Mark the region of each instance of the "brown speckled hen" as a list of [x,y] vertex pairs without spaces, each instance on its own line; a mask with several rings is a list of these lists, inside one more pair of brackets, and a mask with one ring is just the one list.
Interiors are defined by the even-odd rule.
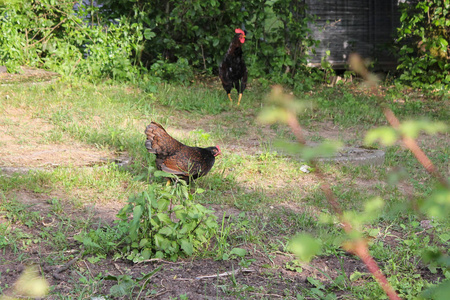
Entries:
[[215,157],[221,154],[219,146],[206,148],[192,147],[185,145],[171,137],[160,124],[151,121],[151,124],[146,127],[145,134],[147,135],[147,139],[145,145],[148,151],[156,155],[156,163],[157,169],[176,175],[187,182],[192,178],[193,179],[206,175],[211,169],[215,162]]

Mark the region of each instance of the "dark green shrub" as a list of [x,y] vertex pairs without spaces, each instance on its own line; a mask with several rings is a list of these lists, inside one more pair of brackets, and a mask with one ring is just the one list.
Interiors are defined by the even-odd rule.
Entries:
[[131,0],[103,0],[105,18],[115,18],[125,15],[130,17],[134,22],[142,23],[151,40],[145,44],[145,49],[142,56],[142,62],[147,67],[156,64],[152,69],[163,71],[163,77],[172,76],[165,74],[172,69],[172,64],[179,66],[181,58],[186,59],[192,67],[203,70],[208,73],[216,73],[219,64],[222,60],[234,35],[234,28],[241,27],[247,31],[247,38],[243,47],[244,55],[251,77],[269,76],[280,82],[292,83],[292,78],[296,73],[304,71],[300,66],[306,64],[306,54],[316,43],[308,35],[307,22],[312,20],[305,12],[305,5],[303,1],[297,0],[268,1],[264,0],[252,1],[218,1],[214,0],[202,1],[154,1],[138,2]]
[[400,77],[401,81],[408,83],[415,87],[419,87],[438,84],[444,87],[450,85],[450,49],[449,45],[450,37],[450,1],[446,0],[436,0],[434,1],[419,1],[416,6],[409,3],[402,4],[401,26],[398,32],[399,40],[402,44],[399,53],[399,58],[400,64],[398,68],[402,73]]
[[[20,65],[27,65],[48,68],[65,75],[75,75],[91,80],[102,78],[109,78],[133,81],[140,70],[136,60],[142,49],[143,34],[142,25],[138,23],[131,23],[123,17],[113,21],[104,21],[98,17],[98,8],[83,5],[81,1],[75,9],[73,1],[34,0],[32,1],[13,1],[0,5],[0,26],[3,34],[0,38],[0,64],[6,65],[9,72],[17,72]],[[97,18],[95,23],[86,21],[96,12]]]

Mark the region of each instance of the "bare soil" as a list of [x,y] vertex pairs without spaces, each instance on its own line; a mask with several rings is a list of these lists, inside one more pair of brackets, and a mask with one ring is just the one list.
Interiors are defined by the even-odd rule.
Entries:
[[8,73],[4,72],[0,72],[0,84],[2,85],[15,84],[19,83],[24,84],[35,84],[48,83],[53,81],[60,77],[58,73],[57,73],[31,67],[21,67],[17,74]]
[[[241,246],[254,253],[251,258],[256,260],[245,271],[221,277],[216,275],[228,272],[232,273],[240,268],[238,260],[218,261],[208,259],[192,258],[171,262],[163,260],[156,260],[137,264],[121,259],[116,260],[111,257],[92,263],[86,257],[78,259],[67,271],[58,272],[69,258],[78,256],[79,247],[72,237],[77,233],[68,229],[67,240],[70,246],[64,253],[66,260],[61,262],[51,245],[30,243],[25,252],[17,253],[8,248],[3,250],[0,268],[0,283],[2,287],[13,286],[27,265],[37,265],[39,269],[53,289],[52,294],[73,295],[74,284],[83,278],[80,274],[88,270],[93,279],[99,274],[117,276],[128,275],[136,280],[159,267],[162,267],[148,282],[143,295],[149,290],[153,293],[141,298],[170,299],[184,294],[191,299],[240,299],[241,292],[238,287],[253,287],[244,293],[255,298],[292,298],[292,291],[302,288],[314,288],[307,280],[307,277],[313,277],[326,284],[340,275],[342,263],[346,274],[351,275],[354,271],[366,272],[363,264],[356,257],[346,256],[342,262],[335,256],[317,258],[309,264],[301,264],[303,271],[300,273],[286,269],[284,265],[296,258],[280,252],[269,258],[262,253],[253,251],[253,245]],[[64,204],[64,212],[60,213],[62,217],[80,221],[93,219],[100,223],[112,223],[120,207],[101,206],[77,208]],[[29,212],[38,211],[43,216],[50,216],[52,196],[23,190],[7,196],[12,197],[29,206]],[[23,225],[15,225],[12,230],[19,229],[30,236],[38,236],[44,228],[56,228],[59,223],[55,218],[45,217],[39,226],[30,228]],[[104,280],[90,296],[109,294],[110,288],[118,282],[111,280]],[[240,211],[234,208],[215,207],[221,215],[225,209],[228,215],[236,215]],[[135,288],[134,297],[140,292],[141,284]],[[12,288],[4,290],[6,295],[11,295]],[[58,296],[48,296],[47,299],[58,299]],[[28,259],[18,260],[19,254]],[[6,220],[0,217],[0,224]]]

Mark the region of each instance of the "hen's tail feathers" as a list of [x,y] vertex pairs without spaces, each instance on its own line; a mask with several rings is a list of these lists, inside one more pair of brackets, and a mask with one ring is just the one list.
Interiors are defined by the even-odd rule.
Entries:
[[151,122],[151,124],[146,127],[145,134],[147,135],[147,139],[145,143],[146,148],[150,153],[166,155],[170,155],[178,146],[180,143],[171,137],[165,130],[161,125],[155,122]]

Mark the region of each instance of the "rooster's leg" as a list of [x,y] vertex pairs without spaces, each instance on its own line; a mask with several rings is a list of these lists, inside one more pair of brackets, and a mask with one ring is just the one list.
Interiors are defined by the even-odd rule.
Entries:
[[243,94],[241,93],[240,92],[238,100],[238,104],[237,104],[239,107],[241,99]]
[[171,183],[171,181],[168,177],[167,179],[166,186],[169,186]]
[[230,93],[227,94],[230,101],[232,104],[233,101],[231,97]]

